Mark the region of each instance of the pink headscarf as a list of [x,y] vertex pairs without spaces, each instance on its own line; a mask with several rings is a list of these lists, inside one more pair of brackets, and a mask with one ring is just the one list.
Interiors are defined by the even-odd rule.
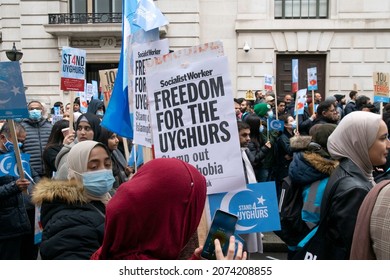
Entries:
[[206,195],[206,182],[204,176],[194,167],[178,159],[156,159],[147,163],[127,182],[123,183],[108,204],[106,210],[105,234],[102,246],[94,254],[90,259],[177,259],[181,251],[198,227],[205,203]]

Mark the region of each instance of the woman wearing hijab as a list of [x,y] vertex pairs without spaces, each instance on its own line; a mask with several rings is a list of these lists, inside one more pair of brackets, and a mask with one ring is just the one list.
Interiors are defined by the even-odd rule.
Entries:
[[180,253],[197,229],[204,208],[206,196],[206,182],[204,176],[194,167],[177,159],[155,159],[145,164],[129,181],[122,184],[107,206],[105,230],[103,244],[93,255],[91,259],[136,259],[140,260],[149,259],[177,259]]
[[[388,133],[386,125],[382,120],[380,115],[368,112],[356,111],[345,116],[331,135],[328,140],[327,147],[329,152],[333,159],[339,160],[340,164],[332,174],[330,178],[324,194],[321,206],[321,213],[325,213],[324,208],[328,200],[330,204],[329,210],[325,217],[325,224],[327,228],[325,241],[326,245],[326,259],[349,259],[353,235],[358,212],[363,200],[375,183],[372,174],[374,166],[382,165],[386,162],[386,158],[390,144],[388,140]],[[330,191],[333,186],[335,187],[333,194]]]
[[112,163],[113,174],[115,179],[115,182],[113,188],[115,192],[120,185],[128,180],[131,173],[132,169],[128,164],[125,158],[122,153],[118,150],[119,140],[117,134],[102,127],[101,128],[101,135],[98,141],[102,143],[107,146],[110,152]]
[[76,143],[88,140],[98,141],[101,133],[100,119],[94,114],[90,113],[86,113],[81,115],[80,115],[76,122],[75,131],[76,129],[76,140],[74,134],[69,134],[65,137],[63,141],[64,145],[60,151],[57,155],[55,160],[55,164],[57,171],[54,178],[58,180],[63,180],[67,179],[68,173],[67,158],[68,154],[71,149]]
[[42,180],[36,186],[33,195],[33,201],[36,205],[41,206],[41,221],[43,228],[43,233],[40,251],[42,259],[57,260],[62,260],[66,259],[73,260],[89,259],[94,251],[101,246],[103,239],[105,215],[105,205],[109,199],[108,191],[112,188],[114,180],[111,167],[111,160],[107,148],[101,143],[87,140],[74,145],[67,158],[69,169],[69,180],[64,181],[52,180]]

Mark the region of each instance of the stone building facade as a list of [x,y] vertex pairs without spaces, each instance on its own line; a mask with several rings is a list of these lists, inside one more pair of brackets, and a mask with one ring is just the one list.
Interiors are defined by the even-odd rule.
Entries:
[[[277,94],[282,95],[291,91],[291,59],[296,58],[300,60],[299,78],[301,88],[305,87],[306,68],[318,64],[319,87],[323,96],[338,93],[348,94],[353,88],[357,88],[361,93],[373,97],[373,72],[390,72],[390,1],[370,0],[268,0],[157,0],[156,4],[171,23],[160,30],[161,37],[169,39],[170,48],[174,50],[221,39],[228,57],[234,95],[243,97],[248,89],[262,89],[264,85],[264,75],[271,74],[275,76],[275,87]],[[53,0],[49,1],[31,0],[2,0],[0,4],[0,61],[7,60],[5,51],[12,48],[12,42],[24,54],[21,64],[28,99],[38,99],[49,105],[59,100],[69,102],[69,94],[60,90],[60,54],[62,46],[68,46],[85,49],[87,54],[87,80],[96,77],[97,68],[106,69],[118,64],[121,42],[121,24],[119,19],[113,15],[121,11],[120,0]],[[243,49],[245,42],[251,49],[247,52]],[[52,17],[56,14],[64,14],[63,17]]]

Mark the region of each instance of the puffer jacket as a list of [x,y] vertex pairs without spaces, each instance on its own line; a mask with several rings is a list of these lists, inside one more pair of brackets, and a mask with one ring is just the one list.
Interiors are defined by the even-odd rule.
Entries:
[[[367,194],[374,185],[364,176],[360,170],[350,159],[343,158],[340,163],[329,179],[329,185],[325,190],[321,206],[321,217],[325,212],[326,203],[330,198],[330,209],[325,218],[325,222],[327,227],[326,238],[326,259],[339,259],[337,260],[349,259],[353,235],[358,212],[361,204]],[[334,182],[336,190],[332,196],[330,192],[331,182]]]
[[103,239],[105,215],[105,206],[99,201],[88,202],[83,187],[77,184],[76,181],[60,181],[44,179],[36,185],[32,200],[37,205],[41,205],[41,221],[43,228],[42,242],[40,248],[41,257],[45,260],[76,260],[89,259],[94,252],[101,246]]
[[51,133],[52,128],[52,124],[45,119],[42,119],[38,121],[34,121],[29,119],[25,119],[20,123],[26,130],[26,137],[25,141],[23,145],[23,152],[31,155],[30,162],[31,167],[37,172],[40,177],[44,176],[45,174],[44,164],[42,159],[42,155]]
[[0,177],[0,239],[7,239],[23,235],[29,233],[31,228],[26,209],[22,193],[16,185],[17,178],[12,176],[7,175]]

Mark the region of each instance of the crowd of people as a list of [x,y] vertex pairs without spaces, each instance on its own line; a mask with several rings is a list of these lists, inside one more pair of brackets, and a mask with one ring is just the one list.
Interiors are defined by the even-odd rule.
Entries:
[[[366,196],[380,180],[389,179],[389,154],[390,142],[388,138],[390,105],[384,107],[383,118],[379,113],[379,104],[373,104],[369,97],[351,91],[349,95],[350,99],[347,104],[345,95],[338,94],[326,97],[323,102],[321,93],[315,93],[313,98],[307,95],[307,102],[303,112],[297,116],[293,95],[287,94],[283,99],[275,100],[274,92],[261,93],[256,92],[256,100],[235,99],[235,110],[238,123],[241,147],[245,147],[247,155],[253,169],[257,182],[275,181],[278,198],[280,195],[283,181],[288,177],[292,186],[301,189],[303,205],[300,219],[306,223],[305,231],[297,232],[288,238],[295,239],[294,246],[289,246],[288,258],[293,259],[297,251],[301,250],[316,231],[320,219],[324,219],[325,235],[322,241],[327,251],[321,257],[327,259],[349,259],[359,210]],[[390,221],[382,216],[390,212],[372,211],[372,220],[380,220],[382,226],[375,224],[376,232],[380,232],[381,242],[377,240],[373,249],[382,252],[374,257],[390,259],[390,245],[386,240]],[[269,124],[276,119],[284,122],[284,128],[282,132],[274,130]],[[249,128],[248,132],[250,136],[246,139],[242,138],[243,127]],[[353,259],[365,258],[354,253]],[[330,204],[329,211],[324,210],[326,203]],[[381,206],[384,210],[384,199],[382,198]],[[374,226],[366,221],[365,226]],[[358,230],[363,230],[360,222]],[[389,192],[382,191],[383,196]],[[360,244],[355,239],[354,244]],[[246,123],[245,127],[239,123]]]
[[[55,103],[51,113],[62,115],[62,120],[54,119],[53,123],[45,117],[45,107],[38,101],[28,102],[29,117],[15,122],[17,139],[13,139],[7,121],[0,129],[0,154],[7,154],[14,150],[12,139],[16,140],[23,152],[29,154],[31,174],[22,179],[8,174],[0,177],[0,259],[179,259],[188,248],[191,253],[184,258],[199,259],[202,248],[197,239],[197,231],[206,201],[206,179],[194,166],[177,159],[155,159],[143,165],[135,174],[120,146],[122,138],[100,125],[105,109],[102,100],[92,100],[86,113],[80,113],[80,102],[76,99],[70,111],[70,104]],[[289,177],[292,185],[302,188],[305,199],[301,217],[308,226],[307,234],[324,218],[327,229],[325,239],[327,259],[349,259],[353,250],[353,258],[365,258],[352,248],[359,236],[355,231],[355,224],[373,226],[358,222],[358,211],[365,198],[380,180],[390,178],[390,168],[388,130],[390,123],[390,106],[385,106],[383,116],[379,115],[379,108],[367,97],[352,90],[347,104],[345,95],[338,94],[324,98],[319,92],[307,97],[307,103],[302,114],[296,114],[294,94],[288,94],[279,99],[271,92],[255,91],[256,100],[234,99],[235,109],[246,183],[275,181],[277,197],[281,196],[282,182]],[[236,255],[234,240],[230,243],[228,255],[221,254],[220,242],[216,241],[217,259],[247,259],[252,252],[262,252],[262,233],[243,235],[248,253],[240,245]],[[390,221],[382,222],[381,235],[375,235],[374,258],[390,258],[390,245],[380,240],[388,231]],[[371,212],[373,221],[385,213],[388,187],[376,195],[381,198]],[[36,211],[40,211],[40,219],[43,230],[41,244],[34,244],[34,236]],[[275,119],[283,122],[283,131],[275,129],[270,125]],[[289,258],[293,258],[300,246],[289,247]],[[331,205],[330,211],[323,211],[325,200]],[[70,123],[69,114],[73,111],[74,123]],[[143,231],[145,223],[154,230]],[[295,235],[300,240],[308,236]]]

